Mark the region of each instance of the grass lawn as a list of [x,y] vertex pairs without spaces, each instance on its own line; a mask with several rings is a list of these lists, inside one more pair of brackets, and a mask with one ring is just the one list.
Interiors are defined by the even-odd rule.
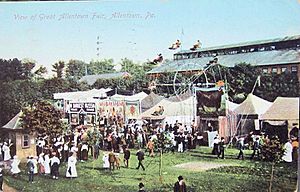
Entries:
[[[130,165],[128,169],[121,167],[121,169],[112,172],[102,169],[102,157],[103,153],[101,150],[101,155],[98,160],[85,162],[78,162],[77,165],[78,178],[74,179],[70,179],[64,178],[66,170],[66,164],[61,164],[60,169],[61,177],[57,180],[53,180],[48,176],[35,176],[35,183],[31,184],[28,183],[28,176],[24,170],[18,179],[6,175],[5,180],[8,185],[14,187],[19,191],[46,192],[46,191],[53,192],[90,192],[94,191],[113,192],[131,192],[138,191],[138,184],[142,181],[145,185],[146,191],[159,192],[169,192],[173,190],[173,186],[176,181],[178,176],[182,175],[185,179],[189,192],[199,192],[204,191],[208,192],[223,191],[239,191],[237,192],[246,191],[268,191],[271,168],[271,164],[267,162],[255,161],[248,160],[252,151],[245,151],[246,157],[244,161],[235,159],[238,153],[237,149],[227,149],[225,152],[225,159],[218,159],[210,154],[211,149],[207,147],[201,147],[192,151],[184,153],[168,153],[163,155],[163,159],[162,180],[160,180],[159,173],[159,157],[151,158],[147,156],[144,162],[144,166],[146,167],[146,171],[141,170],[136,170],[137,162],[135,151],[131,151]],[[287,192],[295,190],[297,179],[297,164],[289,164],[281,163],[276,165],[275,174],[272,191],[280,191]],[[183,164],[190,162],[198,162],[204,166],[209,166],[219,164],[226,166],[201,171],[197,168],[189,167],[189,169],[175,167],[175,165]]]

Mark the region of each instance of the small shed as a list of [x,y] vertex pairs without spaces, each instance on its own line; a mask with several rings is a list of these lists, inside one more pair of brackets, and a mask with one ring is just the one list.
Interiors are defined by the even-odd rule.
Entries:
[[35,138],[34,136],[27,133],[26,133],[20,125],[20,117],[22,113],[23,112],[19,112],[16,116],[11,119],[7,124],[1,127],[0,128],[1,132],[4,137],[5,140],[9,140],[13,145],[10,148],[11,156],[17,155],[18,157],[21,161],[25,161],[28,156],[31,155],[36,155],[36,151]]

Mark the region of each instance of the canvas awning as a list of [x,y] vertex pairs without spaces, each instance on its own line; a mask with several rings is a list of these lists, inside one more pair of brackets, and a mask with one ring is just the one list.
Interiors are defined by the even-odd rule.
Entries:
[[129,96],[116,94],[110,97],[113,99],[116,100],[133,101],[141,101],[149,95],[144,92],[139,92],[141,93],[138,93],[134,95]]
[[277,97],[276,99],[269,109],[262,115],[261,119],[266,120],[273,120],[271,121],[280,120],[298,120],[299,122],[299,98],[297,97]]
[[107,97],[107,92],[111,91],[113,89],[107,88],[102,88],[100,89],[94,89],[87,91],[68,92],[60,93],[54,93],[53,97],[55,98],[53,99],[73,100],[76,101],[83,101],[90,100],[94,98],[103,98]]
[[161,101],[154,106],[148,110],[144,112],[139,117],[144,119],[147,117],[149,117],[158,118],[159,116],[152,115],[160,106],[163,107],[164,111],[162,115],[163,116],[167,117],[174,116],[193,116],[194,114],[194,103],[193,99],[194,99],[192,96],[184,100],[177,102],[173,102],[166,99],[161,100]]
[[272,104],[272,102],[267,101],[250,93],[247,97],[234,111],[236,113],[242,115],[257,115],[259,116],[265,113],[269,108]]
[[141,101],[141,106],[142,112],[144,112],[152,107],[158,103],[163,99],[165,98],[162,96],[160,96],[152,92],[150,94]]

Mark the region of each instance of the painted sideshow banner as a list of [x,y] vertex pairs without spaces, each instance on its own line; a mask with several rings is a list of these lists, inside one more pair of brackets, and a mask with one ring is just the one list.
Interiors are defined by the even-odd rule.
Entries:
[[119,123],[123,123],[124,121],[124,116],[125,102],[123,101],[105,100],[107,101],[100,101],[99,104],[99,113],[100,119],[105,118],[103,119],[107,119],[111,121],[117,120]]
[[224,116],[225,114],[225,108],[224,89],[219,87],[214,87],[212,88],[195,88],[195,91],[197,103],[197,116],[203,116],[207,115],[214,116]]
[[140,105],[139,101],[126,101],[125,116],[128,119],[137,119],[140,114]]

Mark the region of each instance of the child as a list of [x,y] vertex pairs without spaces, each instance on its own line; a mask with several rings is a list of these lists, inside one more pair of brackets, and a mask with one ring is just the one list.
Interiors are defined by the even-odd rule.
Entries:
[[33,158],[33,156],[29,156],[28,158],[27,165],[29,177],[29,182],[33,183],[34,171],[34,163],[32,162]]
[[50,159],[51,163],[51,172],[53,179],[58,179],[59,171],[60,160],[59,159],[57,156],[54,156]]
[[102,160],[103,160],[103,167],[104,169],[108,169],[110,167],[109,158],[107,153],[104,153]]
[[20,162],[21,161],[17,158],[16,154],[13,158],[13,160],[11,166],[11,171],[13,176],[16,177],[17,174],[21,172],[21,171],[18,166],[19,166]]

